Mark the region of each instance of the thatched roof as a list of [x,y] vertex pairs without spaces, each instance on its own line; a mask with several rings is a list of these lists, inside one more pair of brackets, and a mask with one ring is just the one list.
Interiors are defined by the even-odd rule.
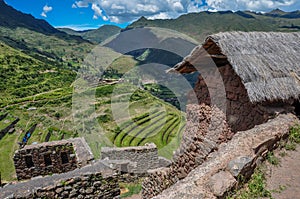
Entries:
[[[216,61],[224,59],[224,58],[230,63],[234,70],[241,79],[246,88],[251,102],[262,102],[267,100],[274,101],[292,99],[290,98],[298,99],[300,92],[300,33],[250,32],[228,32],[226,33],[220,33],[208,37],[202,47],[199,46],[194,49],[192,53],[188,56],[180,63],[175,66],[174,70],[182,73],[187,72],[191,72],[196,69],[191,66],[192,60],[195,60],[195,58],[208,53]],[[206,52],[203,54],[204,48]],[[219,67],[221,65],[216,62]],[[199,72],[201,73],[201,68]]]

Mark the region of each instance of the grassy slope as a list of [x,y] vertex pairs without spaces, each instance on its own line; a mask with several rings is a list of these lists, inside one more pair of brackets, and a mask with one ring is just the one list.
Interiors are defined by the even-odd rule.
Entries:
[[80,64],[88,53],[89,53],[94,46],[88,42],[80,41],[70,38],[67,35],[64,39],[63,36],[52,35],[48,35],[37,32],[24,28],[20,28],[12,29],[4,27],[0,27],[0,39],[8,45],[16,49],[18,49],[31,56],[35,57],[40,60],[46,62],[52,61],[52,65],[58,63],[66,65],[73,68],[79,67]]
[[[69,70],[42,62],[8,46],[2,43],[0,43],[0,52],[1,74],[6,81],[1,82],[1,91],[2,95],[0,103],[0,114],[8,112],[9,114],[5,119],[0,122],[0,128],[2,129],[9,125],[15,117],[19,117],[20,121],[16,126],[16,132],[10,135],[8,133],[0,142],[1,159],[0,170],[2,174],[2,179],[10,181],[14,179],[14,171],[12,158],[14,152],[18,147],[17,141],[21,141],[26,132],[33,124],[38,123],[37,128],[30,139],[29,144],[36,142],[44,142],[46,137],[49,132],[51,132],[50,141],[55,140],[65,139],[78,136],[78,129],[74,129],[72,117],[72,97],[73,87],[71,85],[75,78],[75,73]],[[130,118],[121,118],[120,124],[126,123],[130,119],[138,117],[147,113],[152,106],[156,106],[161,109],[166,108],[169,114],[182,115],[177,109],[154,97],[147,92],[142,90],[137,90],[125,84],[121,86],[122,93],[118,97],[122,100],[124,95],[131,95],[130,112]],[[116,129],[116,124],[111,113],[111,94],[114,90],[114,85],[99,85],[98,88],[90,88],[96,95],[96,109],[95,118],[105,130],[107,137],[113,141],[112,136]],[[160,136],[148,138],[138,144],[143,144],[147,142],[155,142],[161,149],[167,142],[161,142],[162,129],[154,133]],[[177,147],[178,141],[174,141],[169,148],[161,152],[162,155],[170,158],[173,150]],[[119,58],[111,67],[116,68],[118,64],[123,65],[129,57]],[[97,145],[91,145],[93,151],[98,158],[100,153]],[[126,70],[125,64],[124,68],[120,67],[121,72]],[[130,67],[132,67],[137,63],[133,62]],[[36,110],[30,110],[33,106]],[[176,137],[173,133],[171,138]],[[148,126],[153,125],[148,122]],[[151,129],[155,127],[146,127]]]
[[85,39],[94,43],[100,43],[104,41],[110,37],[120,32],[121,28],[117,26],[109,25],[104,25],[99,28],[94,30],[80,31],[75,31],[71,29],[65,29],[67,28],[58,29],[71,35],[73,35],[80,36]]
[[128,28],[149,26],[167,28],[179,31],[185,33],[190,36],[197,39],[199,41],[203,41],[209,35],[215,33],[227,31],[298,31],[294,29],[280,28],[283,26],[288,26],[292,24],[300,26],[300,19],[298,18],[292,19],[271,17],[248,12],[240,12],[236,13],[228,12],[219,12],[215,13],[203,12],[200,13],[196,13],[184,15],[176,19],[170,20],[149,20],[142,18],[139,20],[128,26]]

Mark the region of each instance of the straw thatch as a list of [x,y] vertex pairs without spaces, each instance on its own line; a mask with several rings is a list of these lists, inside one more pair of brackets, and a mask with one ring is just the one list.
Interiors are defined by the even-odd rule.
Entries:
[[[199,47],[195,48],[193,52],[180,63],[176,65],[174,69],[180,72],[191,71],[191,64],[190,60],[195,59],[195,56],[203,55],[204,49],[215,61],[219,57],[226,56],[227,60],[237,74],[241,79],[248,93],[251,102],[276,101],[280,100],[295,99],[299,99],[300,89],[300,33],[250,32],[227,32],[209,36],[204,43],[203,48]],[[220,51],[213,50],[212,45],[216,46]]]

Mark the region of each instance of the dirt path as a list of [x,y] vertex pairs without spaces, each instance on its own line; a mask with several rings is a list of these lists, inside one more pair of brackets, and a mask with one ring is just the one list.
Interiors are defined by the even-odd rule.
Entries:
[[299,145],[295,151],[287,151],[287,153],[283,158],[278,154],[284,151],[276,151],[275,154],[280,160],[280,164],[277,166],[272,165],[268,165],[268,169],[266,177],[267,177],[267,189],[272,190],[278,190],[272,193],[273,198],[278,199],[300,199],[300,147]]

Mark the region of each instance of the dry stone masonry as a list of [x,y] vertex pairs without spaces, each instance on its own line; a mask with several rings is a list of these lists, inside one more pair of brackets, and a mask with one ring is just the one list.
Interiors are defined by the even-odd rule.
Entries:
[[[231,128],[234,132],[238,131],[247,130],[252,128],[256,125],[261,124],[265,122],[269,119],[268,114],[262,106],[251,103],[249,99],[248,94],[239,76],[235,72],[229,64],[217,68],[219,69],[214,72],[219,73],[222,77],[225,89],[226,95],[226,111],[227,121]],[[213,93],[215,88],[210,88],[209,91],[207,86],[208,82],[214,82],[218,81],[215,78],[219,76],[216,74],[210,74],[210,76],[204,78],[200,75],[194,89],[200,104],[203,103],[211,106],[211,96],[217,95]],[[219,92],[217,87],[215,93]]]
[[148,170],[166,166],[167,166],[171,163],[169,161],[163,158],[158,156],[158,150],[154,143],[149,144],[144,145],[146,146],[129,147],[115,148],[117,147],[110,148],[112,147],[103,147],[101,150],[101,159],[109,164],[113,164],[116,168],[122,172],[129,173],[146,174]]
[[245,131],[237,132],[229,142],[221,144],[218,148],[218,150],[210,154],[204,163],[196,168],[185,178],[164,191],[153,199],[178,199],[187,198],[185,199],[223,198],[227,192],[233,189],[238,184],[238,176],[250,176],[257,165],[259,165],[266,156],[269,151],[271,151],[278,146],[281,140],[287,138],[291,127],[300,122],[298,118],[292,114],[282,114],[264,124],[259,125],[249,130]]
[[174,155],[174,162],[172,162],[171,167],[149,171],[149,176],[144,180],[142,194],[145,199],[154,197],[180,180],[185,178],[190,172],[205,161],[210,153],[217,149],[218,144],[226,141],[232,137],[232,133],[227,125],[225,115],[218,108],[214,108],[204,105],[189,105],[187,108],[188,122],[187,127],[183,135],[183,138],[180,147]]
[[42,177],[34,178],[28,181],[22,182],[15,184],[7,185],[0,189],[0,198],[22,199],[41,198],[72,198],[76,199],[81,198],[101,198],[110,199],[119,198],[120,192],[119,181],[118,183],[119,175],[99,161],[87,166],[68,172],[61,174],[55,174],[51,176]]
[[87,164],[93,159],[90,149],[83,138],[76,138],[74,139],[66,140],[27,146],[22,149],[16,151],[14,157],[14,162],[17,176],[18,180],[29,179],[36,176],[47,175],[55,173],[62,173],[70,171]]

